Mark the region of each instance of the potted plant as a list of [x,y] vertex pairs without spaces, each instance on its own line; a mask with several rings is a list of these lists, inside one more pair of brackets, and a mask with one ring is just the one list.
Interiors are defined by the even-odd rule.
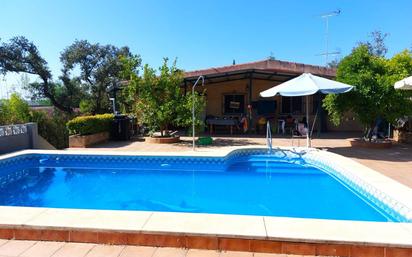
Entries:
[[394,141],[401,143],[412,143],[412,132],[411,127],[412,129],[412,125],[411,121],[409,121],[408,117],[403,118],[399,119],[398,119],[393,133],[393,137]]
[[[134,100],[133,109],[137,116],[139,121],[147,126],[151,132],[145,140],[152,143],[174,143],[180,140],[179,136],[169,130],[173,126],[188,126],[192,119],[191,116],[192,101],[195,101],[196,117],[198,117],[199,109],[204,101],[202,96],[196,94],[193,99],[191,94],[185,95],[180,88],[183,83],[183,72],[176,67],[176,61],[172,66],[168,67],[168,59],[165,58],[163,64],[157,71],[145,64],[142,76],[137,76],[133,70],[127,71],[129,82],[129,86],[127,91],[128,97]],[[134,60],[123,59],[123,63],[131,62]],[[126,67],[131,65],[124,65]]]

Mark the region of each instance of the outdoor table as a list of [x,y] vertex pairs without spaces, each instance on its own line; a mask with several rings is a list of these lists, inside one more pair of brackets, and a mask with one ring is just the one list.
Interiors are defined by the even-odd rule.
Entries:
[[209,130],[212,134],[214,130],[214,126],[218,125],[219,126],[229,126],[230,128],[230,133],[232,136],[233,132],[233,127],[238,125],[238,120],[234,119],[225,119],[220,118],[216,119],[207,119],[206,122],[209,126]]

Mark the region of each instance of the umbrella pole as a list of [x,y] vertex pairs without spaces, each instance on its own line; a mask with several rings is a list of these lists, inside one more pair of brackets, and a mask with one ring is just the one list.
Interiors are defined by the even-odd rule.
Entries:
[[309,123],[309,98],[310,97],[306,96],[306,114],[307,136],[307,148],[311,147],[310,137],[309,132],[309,126],[310,128]]

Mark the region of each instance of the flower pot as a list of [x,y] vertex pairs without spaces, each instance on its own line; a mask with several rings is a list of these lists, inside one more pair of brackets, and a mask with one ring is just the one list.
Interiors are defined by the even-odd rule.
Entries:
[[172,136],[168,137],[147,137],[145,138],[145,142],[149,143],[160,144],[167,144],[180,142],[180,137],[178,136]]
[[401,143],[412,143],[412,132],[410,132],[399,130],[394,130],[394,132],[393,137],[394,141]]

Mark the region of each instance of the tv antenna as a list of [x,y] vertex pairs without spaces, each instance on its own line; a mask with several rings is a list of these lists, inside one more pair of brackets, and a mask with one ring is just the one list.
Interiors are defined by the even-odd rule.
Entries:
[[329,18],[340,15],[342,10],[338,9],[335,11],[334,11],[322,14],[319,16],[323,19],[325,19],[326,27],[325,37],[325,41],[326,49],[324,53],[318,54],[321,56],[325,56],[325,65],[329,64],[328,63],[329,55],[337,55],[341,53],[338,51],[333,52],[329,52]]

